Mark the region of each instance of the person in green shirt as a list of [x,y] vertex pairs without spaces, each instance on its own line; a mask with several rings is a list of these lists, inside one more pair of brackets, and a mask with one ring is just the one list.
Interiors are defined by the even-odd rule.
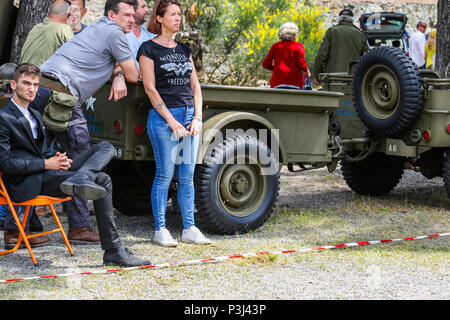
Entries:
[[38,24],[32,28],[28,35],[22,48],[20,63],[30,63],[38,67],[39,67],[49,58],[66,42],[74,36],[72,29],[66,24],[71,11],[71,3],[66,0],[56,0],[51,5],[47,16],[42,23]]
[[346,72],[351,61],[359,59],[369,48],[366,37],[353,23],[353,11],[345,9],[339,13],[338,24],[328,29],[318,51],[315,61],[313,77],[316,84],[319,84],[318,79],[319,73]]

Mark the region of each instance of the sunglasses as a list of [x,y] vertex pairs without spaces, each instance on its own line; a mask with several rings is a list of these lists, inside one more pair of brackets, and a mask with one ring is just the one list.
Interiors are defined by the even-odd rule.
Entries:
[[71,2],[69,0],[65,0],[63,1],[69,5],[69,9],[67,17],[69,17],[71,13]]
[[162,3],[173,4],[177,4],[177,5],[179,4],[178,0],[161,0],[159,4],[159,8],[160,7]]
[[168,4],[166,5],[173,4],[180,6],[180,4],[178,0],[161,0],[158,5],[156,12],[159,13],[161,12],[159,11],[163,8],[162,5],[164,3]]

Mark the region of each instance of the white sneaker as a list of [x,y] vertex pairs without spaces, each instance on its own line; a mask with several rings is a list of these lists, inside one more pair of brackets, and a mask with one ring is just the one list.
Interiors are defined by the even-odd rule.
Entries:
[[187,229],[183,229],[181,241],[184,242],[188,243],[201,244],[211,244],[211,241],[204,236],[197,227],[193,226]]
[[173,238],[170,233],[166,228],[162,228],[159,230],[155,230],[155,232],[154,241],[158,244],[162,246],[169,247],[174,247],[178,245],[178,242],[174,239]]

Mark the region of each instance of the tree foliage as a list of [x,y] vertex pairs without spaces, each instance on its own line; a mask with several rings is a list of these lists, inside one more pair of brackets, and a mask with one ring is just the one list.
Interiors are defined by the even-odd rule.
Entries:
[[262,68],[262,61],[272,45],[279,40],[277,33],[279,28],[283,23],[291,21],[297,24],[299,31],[297,40],[305,46],[306,59],[311,69],[315,55],[325,32],[323,15],[327,10],[306,1],[278,0],[192,0],[185,3],[189,6],[196,4],[198,8],[198,15],[196,21],[190,23],[190,27],[199,30],[203,42],[209,51],[210,63],[214,67],[204,70],[204,82],[216,82],[224,84],[254,85],[257,80],[270,78],[270,73]]
[[19,11],[13,38],[12,45],[11,55],[10,60],[16,63],[20,60],[21,50],[22,46],[25,41],[26,37],[32,28],[37,24],[43,21],[47,13],[49,5],[54,0],[20,0]]

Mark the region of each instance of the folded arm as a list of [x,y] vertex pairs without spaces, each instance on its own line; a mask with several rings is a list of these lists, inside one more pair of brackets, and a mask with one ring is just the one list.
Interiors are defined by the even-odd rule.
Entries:
[[142,79],[144,86],[145,91],[148,96],[150,101],[156,110],[166,121],[176,137],[176,138],[180,138],[189,134],[185,127],[174,118],[168,109],[160,95],[156,89],[155,75],[154,70],[154,61],[151,59],[143,55],[141,55],[139,59],[139,63],[141,70]]
[[117,63],[114,69],[113,74],[113,81],[110,94],[109,100],[117,101],[123,97],[127,96],[127,88],[125,80],[136,83],[139,79],[140,75],[133,58],[125,61]]

